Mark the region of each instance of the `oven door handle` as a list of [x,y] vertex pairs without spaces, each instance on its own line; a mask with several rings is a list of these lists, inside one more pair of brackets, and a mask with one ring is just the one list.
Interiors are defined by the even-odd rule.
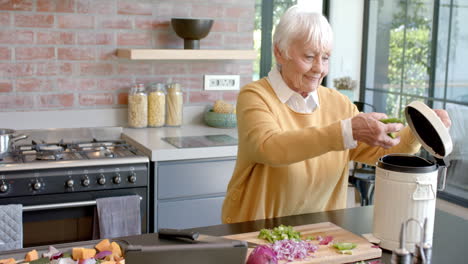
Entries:
[[[93,206],[97,204],[97,200],[92,200],[90,201],[71,202],[65,203],[47,204],[43,205],[39,205],[23,206],[23,212],[37,211],[46,210],[50,210],[67,208],[71,208],[87,206]],[[139,196],[139,199],[142,200],[142,196]]]

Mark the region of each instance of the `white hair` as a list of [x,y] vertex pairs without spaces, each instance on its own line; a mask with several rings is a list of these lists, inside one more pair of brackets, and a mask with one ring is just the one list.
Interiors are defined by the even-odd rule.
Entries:
[[331,52],[333,43],[333,33],[330,25],[327,19],[323,15],[319,13],[302,10],[300,6],[296,5],[291,7],[284,13],[276,27],[273,39],[273,45],[277,47],[282,52],[285,54],[286,58],[289,58],[289,48],[292,41],[303,39],[308,43],[312,43],[312,46],[317,49],[318,52],[329,53]]

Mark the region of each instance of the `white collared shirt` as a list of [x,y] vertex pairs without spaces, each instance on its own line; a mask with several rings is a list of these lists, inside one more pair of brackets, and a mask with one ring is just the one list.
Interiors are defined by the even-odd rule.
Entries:
[[[311,113],[321,106],[320,104],[317,90],[310,92],[306,98],[291,89],[284,81],[281,75],[276,66],[271,69],[268,75],[267,79],[281,102],[286,104],[291,109],[296,112],[301,113]],[[352,132],[352,128],[351,119],[347,119],[345,120],[341,120],[342,134],[344,141],[344,145],[346,149],[351,149],[357,147],[357,141],[353,139]]]
[[320,106],[319,101],[318,94],[317,90],[310,92],[306,98],[291,89],[284,81],[280,73],[275,65],[271,70],[268,75],[268,79],[273,89],[281,102],[286,104],[294,111],[300,113],[311,113]]

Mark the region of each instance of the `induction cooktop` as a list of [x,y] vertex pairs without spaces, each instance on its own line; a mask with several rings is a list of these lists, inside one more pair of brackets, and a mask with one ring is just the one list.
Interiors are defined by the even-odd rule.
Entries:
[[178,148],[196,148],[205,147],[226,146],[230,146],[237,145],[238,143],[237,139],[231,136],[224,134],[217,135],[192,136],[168,137],[164,137],[161,139]]

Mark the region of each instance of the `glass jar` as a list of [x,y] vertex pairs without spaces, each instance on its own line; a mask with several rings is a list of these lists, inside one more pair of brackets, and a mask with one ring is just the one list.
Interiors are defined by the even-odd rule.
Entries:
[[166,102],[164,84],[160,83],[152,83],[149,88],[148,95],[148,127],[160,127],[164,126],[165,122],[165,118]]
[[181,126],[182,124],[183,99],[183,94],[179,83],[172,83],[172,84],[168,84],[167,89],[167,96],[166,94],[167,102],[166,125],[169,126]]
[[128,100],[128,126],[134,128],[140,128],[147,127],[148,123],[148,103],[147,94],[145,89],[144,84],[137,84],[132,87],[129,93]]

